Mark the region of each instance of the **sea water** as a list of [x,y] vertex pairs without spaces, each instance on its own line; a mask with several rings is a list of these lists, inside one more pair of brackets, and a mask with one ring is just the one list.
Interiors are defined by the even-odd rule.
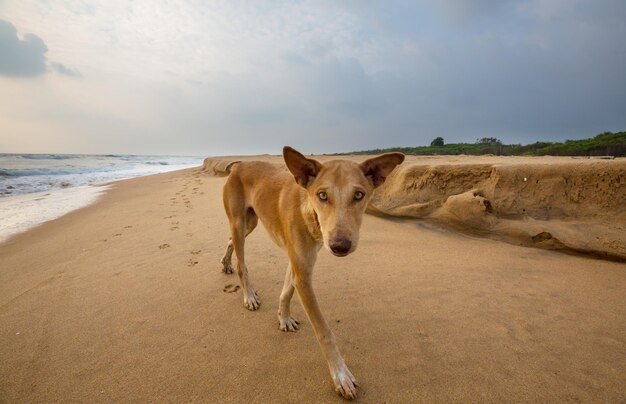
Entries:
[[0,243],[11,236],[44,222],[61,216],[72,210],[80,208],[96,201],[99,195],[108,188],[96,185],[105,182],[159,173],[202,165],[202,157],[174,156],[109,155],[31,154],[0,154]]
[[87,185],[187,168],[203,164],[201,157],[122,155],[84,155],[62,154],[0,154],[0,197],[4,197],[36,192],[47,191],[75,186]]

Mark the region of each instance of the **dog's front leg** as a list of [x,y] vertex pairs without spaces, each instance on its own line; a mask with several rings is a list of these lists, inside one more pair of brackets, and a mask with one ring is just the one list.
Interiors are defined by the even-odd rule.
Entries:
[[336,344],[334,336],[322,314],[312,287],[312,265],[307,267],[301,263],[296,263],[294,259],[291,263],[294,274],[293,282],[302,302],[303,306],[312,325],[319,344],[326,359],[336,391],[347,399],[352,399],[356,398],[357,381],[348,368]]
[[290,313],[290,302],[294,292],[293,277],[293,273],[290,264],[287,269],[283,289],[280,296],[279,309],[278,311],[279,327],[282,331],[297,331],[299,327],[299,321],[292,317]]

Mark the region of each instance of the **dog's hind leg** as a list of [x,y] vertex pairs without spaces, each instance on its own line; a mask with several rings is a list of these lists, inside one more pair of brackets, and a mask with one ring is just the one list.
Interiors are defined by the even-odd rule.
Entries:
[[250,233],[256,226],[258,219],[252,208],[248,208],[245,213],[241,215],[237,215],[231,219],[231,234],[234,251],[237,257],[238,264],[237,268],[244,296],[244,306],[252,311],[258,309],[261,303],[256,291],[253,287],[250,281],[247,267],[245,263],[244,247],[246,235]]
[[288,332],[291,331],[297,331],[299,327],[299,321],[294,318],[290,315],[290,302],[294,293],[295,288],[292,281],[293,277],[291,266],[290,264],[287,268],[285,279],[282,291],[280,296],[280,300],[278,313],[279,325],[280,330]]
[[234,250],[233,245],[232,238],[229,238],[229,241],[224,255],[220,262],[223,266],[222,271],[226,274],[231,274],[233,273],[232,262],[232,255]]
[[[223,266],[222,271],[226,274],[233,274],[232,260],[232,256],[234,249],[232,239],[230,236],[225,253],[223,257],[220,262]],[[246,221],[246,232],[245,236],[251,233],[256,227],[258,223],[258,217],[249,209],[247,214]]]

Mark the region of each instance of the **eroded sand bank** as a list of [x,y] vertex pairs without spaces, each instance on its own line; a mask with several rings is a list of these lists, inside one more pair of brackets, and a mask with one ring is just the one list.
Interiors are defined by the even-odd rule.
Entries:
[[[517,244],[593,254],[600,257],[626,261],[626,159],[596,160],[565,157],[529,157],[461,156],[421,157],[409,156],[404,164],[396,169],[381,188],[377,190],[369,207],[370,212],[391,216],[431,219],[463,231],[501,239]],[[242,157],[205,159],[204,170],[215,175],[226,175],[232,163]],[[262,156],[280,166],[282,159],[278,156]],[[359,162],[366,157],[348,157]],[[321,156],[320,161],[337,157]]]

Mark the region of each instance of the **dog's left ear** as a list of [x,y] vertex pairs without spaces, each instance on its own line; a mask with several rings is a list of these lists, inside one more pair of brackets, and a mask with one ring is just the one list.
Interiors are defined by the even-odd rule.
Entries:
[[395,167],[403,162],[405,158],[404,154],[400,153],[387,153],[382,155],[369,159],[360,164],[362,170],[366,178],[367,178],[373,183],[374,187],[377,187],[383,183],[389,174],[393,171]]
[[298,184],[306,188],[310,182],[314,179],[322,168],[322,164],[315,160],[307,158],[296,150],[286,145],[283,149],[283,156],[287,167],[294,176],[295,179]]

